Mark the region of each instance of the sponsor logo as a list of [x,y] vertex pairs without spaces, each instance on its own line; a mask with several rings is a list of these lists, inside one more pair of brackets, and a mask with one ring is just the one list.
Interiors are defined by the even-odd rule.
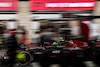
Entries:
[[12,5],[12,3],[0,3],[0,7],[11,7]]
[[60,53],[60,50],[54,50],[56,51],[52,51],[52,53]]
[[90,3],[47,3],[46,2],[45,7],[93,7],[95,3],[96,2],[92,2]]

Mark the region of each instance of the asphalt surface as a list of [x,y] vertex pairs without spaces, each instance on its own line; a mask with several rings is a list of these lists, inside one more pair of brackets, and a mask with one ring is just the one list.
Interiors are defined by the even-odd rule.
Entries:
[[[17,64],[16,63],[14,67],[41,67],[41,65],[39,63],[35,62],[33,63],[29,64],[31,65],[25,66],[20,66]],[[51,65],[49,66],[51,67],[61,67],[59,65],[55,64]],[[8,67],[6,66],[0,66],[3,67]]]
[[[41,65],[39,63],[35,62],[33,63],[29,64],[31,65],[25,66],[20,66],[17,64],[16,63],[14,67],[41,67]],[[95,64],[90,61],[89,60],[86,64],[86,67],[100,67],[100,66],[96,66]],[[54,64],[50,65],[50,67],[59,67],[61,66],[57,64]],[[3,67],[8,67],[6,66],[0,66]],[[71,67],[75,67],[73,66],[68,66]]]

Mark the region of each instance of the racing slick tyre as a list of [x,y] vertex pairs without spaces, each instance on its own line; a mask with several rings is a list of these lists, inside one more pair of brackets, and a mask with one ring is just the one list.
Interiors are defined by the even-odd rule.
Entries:
[[100,59],[100,48],[96,48],[95,53],[95,57],[96,57],[93,61],[96,65],[100,66],[100,61],[99,63]]
[[32,60],[32,57],[30,53],[25,51],[24,52],[25,57],[23,61],[18,61],[18,64],[21,66],[26,66],[30,64]]
[[0,62],[0,67],[1,67],[1,60]]
[[50,59],[47,51],[46,51],[40,56],[42,56],[39,63],[40,63],[41,67],[49,67],[51,64],[49,59]]

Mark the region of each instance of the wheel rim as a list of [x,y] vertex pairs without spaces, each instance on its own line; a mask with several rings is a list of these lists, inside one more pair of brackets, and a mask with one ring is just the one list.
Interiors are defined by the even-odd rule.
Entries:
[[29,61],[29,55],[27,54],[25,54],[25,58],[24,61],[21,61],[19,62],[23,64]]

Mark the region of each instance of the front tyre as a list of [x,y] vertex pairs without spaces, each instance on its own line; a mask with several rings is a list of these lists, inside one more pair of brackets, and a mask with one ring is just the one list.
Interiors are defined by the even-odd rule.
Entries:
[[25,51],[24,50],[25,55],[24,53],[25,57],[23,61],[18,61],[18,64],[21,66],[26,66],[30,64],[32,60],[32,57],[30,53]]

